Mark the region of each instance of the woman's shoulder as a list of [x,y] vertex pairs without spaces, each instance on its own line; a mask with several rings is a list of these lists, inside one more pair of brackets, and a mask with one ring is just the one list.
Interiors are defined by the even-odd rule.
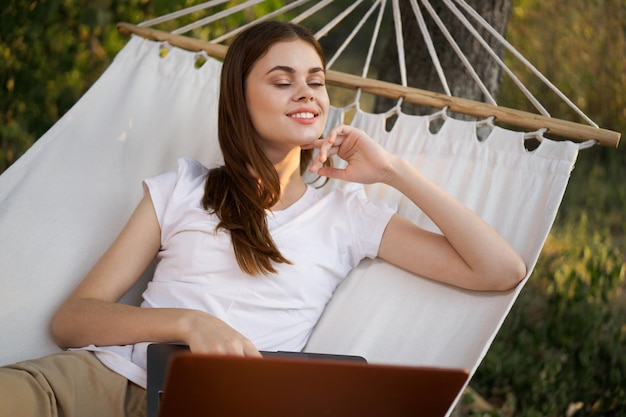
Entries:
[[182,157],[177,160],[177,168],[170,170],[150,178],[146,179],[146,181],[154,183],[171,183],[172,185],[181,180],[192,180],[206,176],[208,169],[201,163],[199,161],[192,158]]
[[208,169],[203,164],[196,160],[191,158],[178,158],[176,169],[145,180],[144,182],[147,187],[156,206],[160,205],[164,206],[168,205],[170,200],[181,201],[187,197],[200,193],[203,188]]
[[201,177],[201,178],[205,177],[209,169],[199,161],[195,159],[187,157],[182,157],[178,159],[177,164],[178,164],[177,175],[180,178],[184,178],[195,179]]
[[177,169],[174,171],[168,172],[156,178],[160,178],[163,182],[171,184],[172,188],[192,189],[204,183],[208,170],[208,168],[198,161],[198,160],[186,157],[180,157],[177,162]]
[[178,165],[177,170],[173,173],[173,182],[172,186],[173,190],[173,197],[178,198],[182,198],[188,195],[200,193],[204,189],[208,168],[195,159],[184,157],[178,159]]

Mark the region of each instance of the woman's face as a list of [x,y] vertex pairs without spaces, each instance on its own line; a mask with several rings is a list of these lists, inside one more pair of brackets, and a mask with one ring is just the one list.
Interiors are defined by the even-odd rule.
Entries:
[[329,99],[325,84],[325,74],[322,62],[315,49],[303,39],[273,44],[265,55],[258,59],[250,72],[246,81],[246,99],[249,113],[253,124],[262,141],[261,145],[270,158],[275,151],[277,156],[292,151],[294,147],[309,143],[321,136],[325,127],[329,105]]

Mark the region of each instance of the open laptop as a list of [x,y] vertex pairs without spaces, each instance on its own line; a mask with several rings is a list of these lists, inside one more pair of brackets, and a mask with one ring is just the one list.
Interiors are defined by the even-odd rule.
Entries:
[[192,354],[187,352],[172,356],[158,410],[158,417],[204,417],[217,416],[240,417],[345,417],[356,416],[363,417],[444,416],[469,377],[467,370],[368,364],[361,359],[355,360],[317,357],[277,356],[270,353],[263,358],[249,358]]
[[[161,343],[153,343],[148,346],[147,353],[147,417],[157,417],[161,400],[164,393],[165,379],[171,362],[176,354],[185,353],[189,353],[189,347],[183,344]],[[261,351],[263,358],[288,358],[306,360],[334,360],[367,363],[366,359],[360,356],[348,355],[321,354],[317,353],[278,351]]]

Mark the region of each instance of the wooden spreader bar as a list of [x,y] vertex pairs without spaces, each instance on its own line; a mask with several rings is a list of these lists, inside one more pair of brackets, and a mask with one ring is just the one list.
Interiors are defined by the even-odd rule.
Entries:
[[[596,140],[599,145],[617,148],[621,137],[621,133],[584,124],[544,116],[537,114],[489,104],[472,100],[454,97],[410,87],[405,87],[392,83],[358,76],[337,71],[329,70],[326,75],[326,82],[332,85],[347,88],[360,89],[364,92],[392,99],[402,99],[406,102],[440,109],[447,107],[448,111],[480,118],[494,117],[495,121],[522,129],[526,131],[535,131],[543,128],[547,129],[547,133],[563,138],[578,141]],[[117,26],[119,32],[126,35],[134,34],[150,40],[162,41],[183,49],[193,51],[205,51],[208,55],[218,58],[223,59],[228,48],[227,46],[185,36],[177,35],[150,28],[141,27],[128,23],[120,22]]]

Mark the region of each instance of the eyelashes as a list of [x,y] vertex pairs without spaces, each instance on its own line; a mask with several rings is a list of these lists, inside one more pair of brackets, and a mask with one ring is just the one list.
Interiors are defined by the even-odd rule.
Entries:
[[[316,88],[320,88],[325,86],[325,83],[321,82],[311,82],[306,84],[310,87]],[[276,83],[274,84],[277,88],[284,89],[288,88],[292,86],[292,83]]]

